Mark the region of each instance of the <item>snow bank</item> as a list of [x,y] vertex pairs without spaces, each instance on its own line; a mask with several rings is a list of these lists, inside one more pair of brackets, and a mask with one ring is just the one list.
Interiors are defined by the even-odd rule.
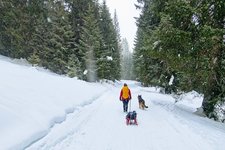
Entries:
[[[1,76],[0,81],[0,118],[1,122],[0,127],[0,149],[23,149],[36,140],[46,135],[54,124],[64,121],[66,118],[67,114],[73,112],[77,107],[81,107],[92,102],[108,88],[100,84],[93,84],[71,78],[56,75],[47,71],[41,71],[37,68],[28,65],[25,61],[14,61],[5,57],[1,56],[0,59]],[[16,64],[19,62],[20,65]]]
[[203,99],[203,95],[200,94],[195,91],[190,91],[192,92],[185,93],[179,96],[180,97],[175,100],[177,101],[176,105],[183,108],[183,109],[187,109],[193,112],[194,112],[199,108],[202,106]]
[[189,93],[184,93],[180,95],[168,94],[162,94],[161,89],[162,88],[152,87],[141,87],[140,90],[144,92],[146,92],[145,95],[147,98],[147,99],[151,100],[154,104],[159,105],[166,105],[170,107],[177,107],[181,109],[192,113],[198,111],[196,110],[202,106],[203,99],[203,95],[200,94],[195,91],[187,92]]

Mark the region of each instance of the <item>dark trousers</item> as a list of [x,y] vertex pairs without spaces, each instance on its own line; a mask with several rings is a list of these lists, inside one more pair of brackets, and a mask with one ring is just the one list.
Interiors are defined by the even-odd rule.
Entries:
[[122,100],[123,102],[123,108],[124,112],[127,112],[128,110],[128,106],[129,100]]

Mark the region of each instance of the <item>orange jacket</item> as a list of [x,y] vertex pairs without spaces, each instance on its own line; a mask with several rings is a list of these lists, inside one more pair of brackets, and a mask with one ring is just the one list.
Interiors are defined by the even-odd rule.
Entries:
[[121,89],[120,96],[120,100],[130,100],[131,98],[131,94],[130,89],[126,86],[125,86]]

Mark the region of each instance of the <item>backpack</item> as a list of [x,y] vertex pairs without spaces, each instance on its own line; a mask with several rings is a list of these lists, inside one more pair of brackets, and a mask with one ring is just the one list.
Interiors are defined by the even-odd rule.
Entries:
[[132,111],[134,112],[129,112],[126,117],[132,120],[135,119],[136,119],[137,114],[136,111]]

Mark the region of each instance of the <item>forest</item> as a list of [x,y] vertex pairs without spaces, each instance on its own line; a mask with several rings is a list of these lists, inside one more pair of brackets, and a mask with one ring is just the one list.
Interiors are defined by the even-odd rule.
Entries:
[[0,0],[0,54],[12,58],[21,58],[25,59],[35,66],[40,66],[50,70],[58,74],[73,77],[90,82],[94,82],[104,79],[115,81],[122,79],[130,79],[139,81],[145,86],[156,86],[164,88],[166,93],[172,93],[179,94],[193,90],[203,94],[204,98],[202,107],[204,112],[209,118],[213,118],[220,121],[219,111],[225,113],[225,6],[224,0],[137,0],[135,4],[136,8],[141,10],[140,18],[136,18],[136,22],[138,29],[136,35],[134,53],[130,54],[126,39],[121,39],[119,26],[116,11],[112,20],[109,10],[105,1],[101,4],[96,0]]
[[224,0],[138,0],[136,7],[142,11],[141,15],[137,20],[138,28],[134,53],[134,71],[136,74],[137,80],[139,80],[146,86],[157,86],[164,87],[166,93],[177,93],[190,91],[194,90],[205,95],[202,106],[204,111],[207,116],[216,120],[220,120],[219,112],[225,113],[225,108],[224,104],[225,98],[225,5]]
[[101,79],[115,80],[120,78],[120,67],[119,37],[119,33],[117,33],[118,26],[116,26],[117,19],[112,20],[107,6],[105,1],[101,5],[95,0],[19,0],[1,0],[0,5],[1,10],[0,17],[0,54],[13,58],[24,58],[34,65],[40,66],[62,75],[67,75],[71,77],[77,77],[80,79],[92,82]]

